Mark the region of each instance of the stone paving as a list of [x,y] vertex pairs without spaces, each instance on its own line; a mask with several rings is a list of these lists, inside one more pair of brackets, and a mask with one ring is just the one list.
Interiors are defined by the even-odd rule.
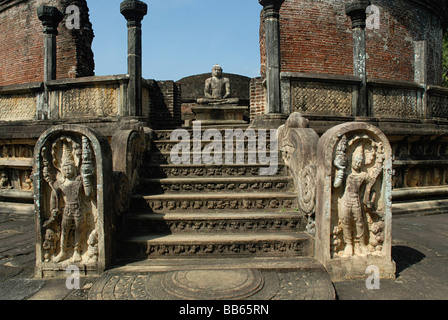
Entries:
[[[448,300],[448,214],[426,216],[397,216],[393,222],[393,257],[397,265],[397,280],[381,280],[379,290],[367,290],[366,279],[333,283],[337,300]],[[34,277],[34,219],[20,220],[2,219],[0,223],[0,300],[86,300],[93,297],[100,281],[107,282],[114,281],[113,277],[119,280],[118,274],[106,274],[100,278],[82,277],[79,290],[68,290],[65,285],[66,279],[40,279]],[[148,291],[153,298],[178,299],[202,299],[199,288],[195,288],[189,281],[198,277],[202,279],[208,275],[206,271],[195,271],[191,272],[172,272],[169,277],[163,277],[163,273],[152,275],[139,275],[121,274],[137,286],[145,281],[161,281],[169,286],[169,296],[162,297],[160,292]],[[223,279],[227,277],[232,280],[223,286],[223,291],[217,294],[216,298],[227,298],[218,296],[233,286],[239,287],[241,298],[249,291],[259,292],[260,273],[268,289],[278,285],[279,274],[263,271],[235,270],[227,274],[222,272],[218,276]],[[302,288],[306,277],[299,276],[283,275],[284,284],[288,284],[290,294],[313,299],[313,294],[309,291],[300,293],[296,288]],[[275,299],[273,292],[267,289],[252,297],[256,299]],[[189,289],[186,296],[176,290],[174,282]],[[290,299],[294,296],[283,294],[277,290],[277,299]],[[142,298],[148,298],[146,289],[141,287]],[[204,283],[214,286],[216,277]],[[122,294],[136,294],[124,288]],[[95,298],[107,298],[100,294]],[[325,298],[325,296],[315,296],[315,298]]]

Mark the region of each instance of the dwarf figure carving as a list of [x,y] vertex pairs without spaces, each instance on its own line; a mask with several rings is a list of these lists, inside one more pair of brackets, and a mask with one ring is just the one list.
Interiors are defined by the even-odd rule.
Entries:
[[10,189],[10,182],[7,173],[5,171],[1,171],[0,174],[0,188],[3,189]]
[[58,238],[57,234],[51,229],[47,229],[45,235],[45,239],[43,243],[42,247],[44,250],[44,256],[45,262],[50,262],[53,257],[53,256],[56,251],[57,246]]
[[98,257],[98,233],[96,229],[95,229],[90,233],[89,238],[87,244],[88,242],[88,252],[87,250],[88,263],[94,263],[97,261]]

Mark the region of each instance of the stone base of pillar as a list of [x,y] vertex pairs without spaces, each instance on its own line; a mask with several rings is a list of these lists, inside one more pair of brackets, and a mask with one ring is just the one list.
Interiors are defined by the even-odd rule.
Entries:
[[211,125],[244,124],[248,124],[244,119],[244,114],[248,111],[248,107],[244,106],[233,105],[229,105],[209,106],[200,106],[192,107],[192,111],[196,116],[196,121],[200,121],[204,125]]
[[270,114],[256,115],[250,126],[250,128],[259,129],[257,128],[264,129],[278,129],[282,124],[283,126],[288,118],[288,114],[276,113],[268,113]]
[[365,271],[368,271],[368,267],[377,267],[379,272],[377,276],[381,279],[396,279],[396,263],[391,259],[387,259],[383,256],[370,256],[369,258],[361,257],[354,257],[342,259],[343,258],[336,258],[328,262],[325,266],[330,277],[333,282],[337,282],[342,281],[356,279],[364,279],[370,275]]

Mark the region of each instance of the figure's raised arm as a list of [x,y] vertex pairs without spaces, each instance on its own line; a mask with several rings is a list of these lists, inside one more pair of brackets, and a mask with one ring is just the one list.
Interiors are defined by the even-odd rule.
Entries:
[[81,175],[83,183],[84,191],[86,196],[89,197],[93,194],[93,178],[95,171],[94,163],[93,159],[93,155],[90,144],[87,138],[84,135],[82,138],[82,156]]

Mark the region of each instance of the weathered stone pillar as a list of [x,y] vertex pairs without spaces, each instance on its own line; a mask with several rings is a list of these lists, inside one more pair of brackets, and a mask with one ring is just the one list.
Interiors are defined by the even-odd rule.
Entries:
[[128,109],[125,115],[130,116],[138,116],[142,115],[142,37],[141,22],[147,13],[148,6],[144,2],[136,0],[125,0],[120,5],[120,11],[127,21],[128,33],[128,73],[129,77],[128,94]]
[[49,81],[56,80],[57,67],[56,42],[56,36],[59,34],[57,29],[59,24],[64,19],[64,14],[55,7],[49,6],[40,6],[37,10],[37,14],[43,25],[44,41],[44,91],[41,102],[37,107],[37,120],[44,120],[56,115],[51,112],[49,104],[49,98],[47,88],[45,84]]
[[37,10],[37,14],[39,19],[41,20],[44,27],[43,31],[45,36],[44,39],[44,82],[50,81],[56,79],[56,36],[59,34],[57,29],[59,24],[64,18],[64,14],[55,7],[47,6],[40,6]]
[[266,78],[267,114],[256,115],[250,126],[252,128],[265,128],[276,129],[283,125],[287,119],[289,111],[282,113],[281,94],[281,88],[280,69],[281,65],[280,54],[280,38],[279,11],[281,6],[285,0],[259,0],[260,5],[262,5],[264,10],[265,31],[266,53]]
[[357,110],[354,110],[355,116],[369,116],[367,97],[367,84],[366,61],[366,41],[365,37],[366,21],[366,9],[371,3],[367,0],[354,0],[346,5],[346,14],[351,17],[354,43],[354,49],[353,53],[354,59],[354,75],[361,77],[362,84],[359,93],[358,105]]
[[265,14],[264,18],[265,20],[266,55],[266,71],[267,91],[268,113],[281,113],[281,102],[280,79],[280,33],[279,16],[280,18],[279,10],[284,1],[285,0],[259,0],[259,2],[263,7]]

